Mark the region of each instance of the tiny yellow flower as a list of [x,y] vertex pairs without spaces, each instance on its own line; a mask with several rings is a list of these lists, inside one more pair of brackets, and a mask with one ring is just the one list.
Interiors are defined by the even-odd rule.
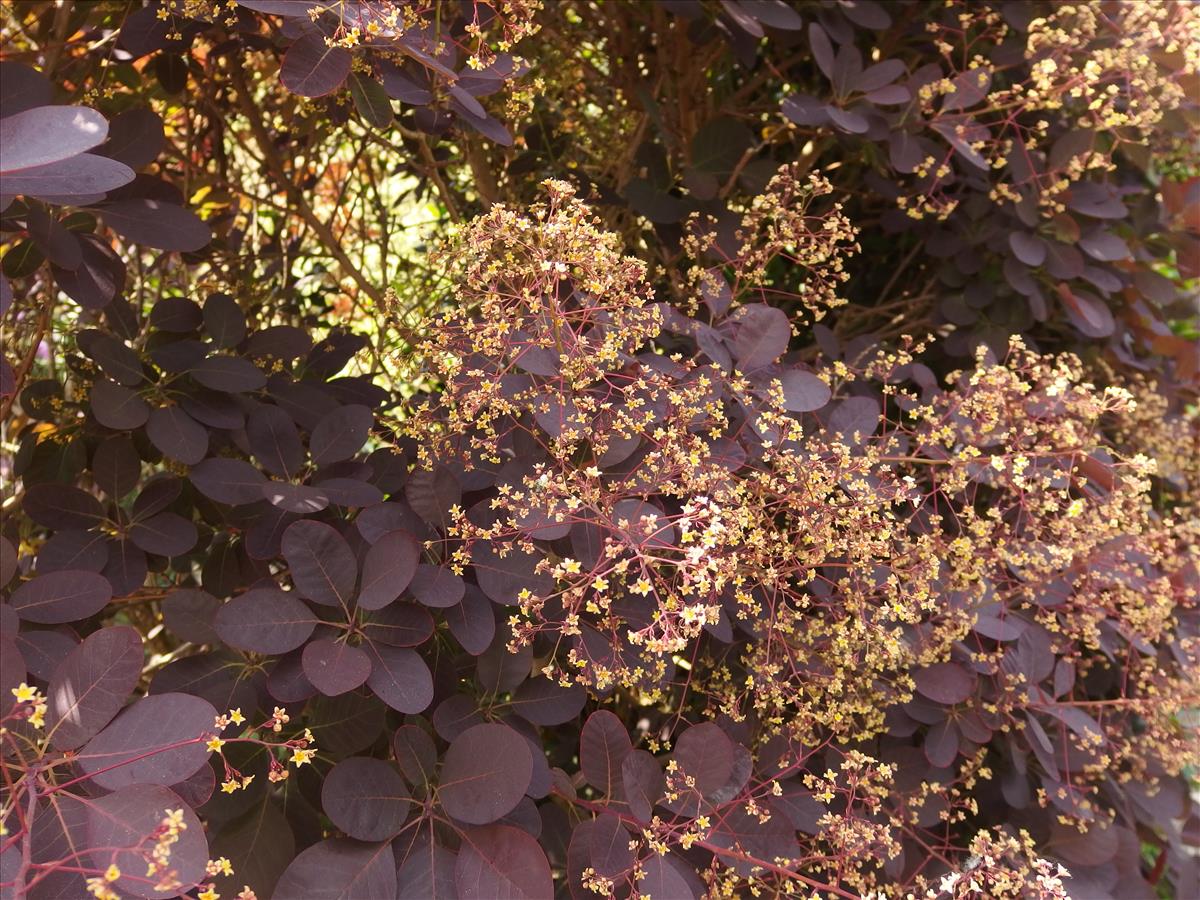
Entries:
[[314,750],[295,748],[290,761],[298,767],[310,762],[315,754]]
[[597,576],[592,583],[592,588],[598,592],[602,592],[607,590],[609,583],[607,579],[601,576]]
[[222,792],[230,794],[234,793],[241,786],[239,782],[231,779],[232,780],[227,780],[222,783],[221,788]]
[[217,736],[214,736],[207,741],[206,746],[211,752],[219,752],[226,742]]
[[215,890],[215,886],[210,884],[207,889],[197,894],[198,900],[219,900],[220,894]]
[[33,701],[37,694],[36,689],[23,682],[17,687],[12,689],[11,692],[19,703],[28,702]]
[[229,719],[235,724],[240,725],[245,722],[245,718],[240,708],[236,708],[229,711]]
[[645,596],[649,594],[652,589],[652,583],[643,577],[638,580],[635,585],[631,588],[632,592]]
[[110,864],[104,874],[104,879],[110,883],[118,880],[121,876],[121,872],[118,866],[114,864]]

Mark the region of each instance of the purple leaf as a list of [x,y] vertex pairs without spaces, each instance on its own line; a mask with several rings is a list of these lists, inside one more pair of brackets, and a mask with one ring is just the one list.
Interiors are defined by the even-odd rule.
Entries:
[[762,304],[750,304],[741,308],[738,330],[732,346],[733,354],[742,372],[749,372],[772,363],[786,351],[791,337],[791,328],[786,314],[780,309]]
[[[0,146],[3,150],[3,159],[0,163],[0,174],[32,169],[71,159],[101,144],[108,135],[108,123],[101,114],[89,108],[68,106],[40,106],[0,118]],[[9,191],[6,186],[3,193],[23,193],[19,189]]]
[[213,356],[203,360],[190,370],[191,377],[198,383],[213,390],[231,393],[240,393],[256,391],[265,386],[267,382],[266,376],[250,361],[241,357],[221,356]]
[[354,456],[367,440],[375,417],[367,407],[359,405],[340,406],[323,417],[313,430],[308,444],[314,464],[325,466]]
[[273,896],[277,898],[311,898],[315,900],[360,900],[395,897],[396,891],[396,864],[390,843],[363,843],[347,838],[333,838],[316,843],[302,851],[290,864],[279,879]]
[[322,807],[335,826],[349,836],[364,841],[385,841],[397,834],[403,826],[412,804],[407,786],[392,765],[382,760],[363,757],[353,757],[336,764],[325,778],[321,790]]
[[621,765],[633,748],[627,730],[615,714],[606,710],[600,710],[591,714],[583,727],[580,738],[580,767],[587,782],[609,797],[619,796],[618,792],[623,782]]
[[416,785],[433,783],[433,775],[439,758],[432,738],[421,728],[415,725],[402,725],[396,730],[392,741],[393,751],[402,772],[409,781]]
[[310,609],[294,595],[275,588],[256,588],[241,594],[222,606],[214,620],[214,630],[225,641],[238,649],[267,654],[285,653],[303,644],[315,628],[317,620]]
[[172,784],[185,780],[206,763],[209,752],[203,740],[213,731],[216,709],[207,701],[191,694],[163,693],[142,698],[119,714],[115,720],[89,742],[78,754],[78,766],[100,787],[115,790],[134,784]]
[[331,93],[341,87],[350,74],[352,55],[344,48],[327,46],[323,35],[319,33],[309,33],[297,40],[285,53],[280,69],[280,79],[288,90],[305,97],[320,97]]
[[828,35],[822,26],[813,21],[808,28],[809,42],[815,61],[825,76],[831,80],[833,79],[835,58],[833,47]]
[[301,595],[322,604],[348,608],[354,594],[358,571],[357,561],[345,540],[332,526],[309,520],[302,520],[294,523],[284,532],[281,545],[282,554],[288,562],[293,581]]
[[505,825],[491,825],[464,831],[455,866],[455,880],[460,900],[494,900],[502,897],[511,900],[546,900],[554,895],[552,876],[546,855],[536,840],[521,829]]
[[221,503],[237,505],[259,502],[262,498],[262,490],[266,480],[259,470],[246,461],[237,459],[213,457],[205,460],[192,467],[188,474],[189,479],[204,496]]
[[367,552],[363,565],[358,601],[360,608],[372,610],[380,609],[396,600],[410,584],[417,569],[421,551],[417,541],[407,532],[398,530],[387,533],[378,539]]
[[177,405],[151,410],[146,425],[146,434],[154,445],[166,456],[188,465],[200,463],[206,455],[209,444],[208,431]]
[[621,764],[621,783],[623,787],[623,795],[630,806],[630,810],[639,821],[647,823],[651,821],[654,806],[662,797],[665,780],[661,766],[651,754],[643,750],[634,750],[627,754]]
[[577,683],[563,688],[557,682],[543,676],[523,681],[510,702],[511,709],[534,725],[547,726],[561,725],[577,717],[581,711],[587,698],[585,689]]
[[367,684],[381,700],[393,709],[406,714],[414,714],[422,712],[429,707],[434,695],[432,675],[427,665],[420,655],[410,649],[372,643],[367,646],[373,667]]
[[103,508],[95,497],[79,488],[62,484],[49,482],[41,484],[36,484],[28,488],[22,501],[22,510],[37,524],[56,529],[87,529],[97,527],[105,518]]
[[1026,265],[1033,267],[1041,266],[1047,256],[1047,249],[1045,243],[1037,236],[1024,232],[1015,231],[1009,234],[1009,244],[1016,258]]
[[149,416],[150,409],[147,403],[135,392],[106,379],[96,381],[93,385],[90,397],[92,413],[100,424],[108,428],[123,431],[135,429],[145,424]]
[[532,757],[529,745],[523,737],[506,725],[490,723],[472,726],[457,737],[446,752],[439,780],[438,797],[446,812],[459,821],[476,825],[483,825],[494,822],[514,809],[530,785],[532,774]]
[[86,803],[86,846],[94,848],[89,855],[90,865],[100,872],[115,864],[123,874],[113,884],[123,895],[154,900],[180,896],[178,890],[154,890],[155,879],[144,878],[148,853],[147,836],[156,832],[167,811],[181,809],[183,826],[179,831],[178,840],[170,845],[170,868],[178,881],[185,885],[204,880],[209,851],[204,827],[192,809],[170,788],[156,784],[134,784],[102,797],[93,798]]
[[[361,649],[350,645],[345,642],[324,638],[310,642],[303,647],[302,664],[305,676],[325,696],[337,696],[361,686],[369,678],[372,668],[370,657]],[[366,840],[383,838],[360,838]]]
[[175,513],[165,512],[137,522],[130,528],[129,537],[133,544],[145,552],[170,557],[181,555],[189,551],[195,546],[198,536],[197,529],[192,522]]
[[258,463],[270,474],[284,478],[293,477],[305,463],[305,456],[298,432],[290,416],[277,406],[261,405],[251,411],[246,421],[246,436],[250,449]]
[[914,680],[917,692],[938,703],[946,705],[953,705],[964,701],[974,693],[976,679],[974,675],[958,664],[943,661],[918,670],[914,674]]
[[831,397],[831,391],[829,385],[815,374],[799,369],[786,369],[777,376],[782,384],[784,399],[784,408],[789,411],[798,412],[813,412],[822,408],[828,403]]
[[120,710],[137,683],[142,671],[143,659],[142,640],[135,628],[118,625],[97,631],[72,650],[56,669],[47,687],[48,709],[46,715],[46,732],[56,750],[72,750],[80,747],[110,722]]
[[213,345],[219,348],[228,348],[236,346],[246,337],[247,325],[245,316],[237,302],[228,294],[218,292],[212,294],[206,299],[202,311],[205,329],[213,341]]
[[22,584],[10,597],[9,603],[22,620],[43,624],[56,624],[85,619],[102,610],[112,597],[113,591],[109,581],[101,575],[81,570],[67,570],[42,575]]
[[474,656],[478,656],[488,649],[494,638],[496,630],[496,623],[492,605],[475,586],[468,586],[460,603],[445,610],[445,619],[452,634],[466,652]]

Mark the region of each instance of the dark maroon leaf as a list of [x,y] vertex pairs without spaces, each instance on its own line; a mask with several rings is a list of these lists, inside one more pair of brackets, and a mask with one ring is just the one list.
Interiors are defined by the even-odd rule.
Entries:
[[38,574],[74,569],[98,573],[103,570],[108,560],[108,538],[96,531],[60,530],[42,546],[38,552],[36,569]]
[[102,610],[113,596],[113,590],[108,580],[99,574],[77,570],[66,570],[41,575],[23,584],[12,594],[9,603],[23,620],[44,624],[55,624],[85,619]]
[[91,393],[91,410],[97,420],[106,427],[116,430],[129,430],[137,428],[146,423],[150,410],[149,406],[136,392],[105,379],[100,379],[93,385]]
[[931,727],[924,738],[924,749],[926,757],[931,765],[940,768],[949,767],[957,756],[959,747],[959,732],[954,722],[948,718]]
[[289,526],[283,535],[281,546],[282,554],[288,562],[293,582],[302,596],[320,603],[348,608],[353,597],[358,575],[358,565],[353,553],[343,537],[331,526],[310,520],[301,520]]
[[132,169],[139,169],[154,161],[166,144],[162,119],[148,107],[135,107],[116,116],[110,124],[107,141],[100,150],[103,154],[124,164]]
[[466,652],[475,656],[482,654],[491,644],[496,632],[496,623],[492,605],[475,586],[467,586],[461,602],[446,609],[445,618],[452,634]]
[[855,441],[855,434],[865,438],[873,434],[878,426],[881,414],[879,403],[871,397],[850,397],[840,403],[832,412],[829,419],[829,430],[840,435],[843,440]]
[[716,723],[706,722],[694,726],[683,732],[676,741],[674,758],[684,773],[695,778],[695,790],[702,796],[706,797],[718,791],[729,779],[733,772],[734,760],[734,746],[725,733]]
[[220,640],[213,627],[215,617],[222,605],[220,600],[201,590],[184,588],[173,591],[161,601],[160,608],[164,624],[177,638],[197,644],[216,643]]
[[198,537],[196,527],[188,520],[172,512],[165,512],[135,523],[131,528],[129,534],[130,540],[143,551],[169,557],[184,554],[194,547]]
[[414,650],[382,644],[370,643],[368,647],[368,654],[371,658],[372,670],[367,682],[372,691],[391,708],[406,714],[414,714],[422,712],[429,707],[434,695],[432,675],[424,660]]
[[543,676],[525,681],[521,684],[511,702],[511,708],[525,719],[536,725],[552,726],[564,724],[579,715],[586,700],[586,692],[581,685],[573,684],[565,688]]
[[22,501],[22,509],[35,523],[57,529],[85,529],[97,527],[105,518],[102,506],[96,498],[81,489],[66,485],[53,483],[45,483],[29,486]]
[[[329,506],[329,496],[324,490],[306,485],[297,485],[285,482],[270,481],[263,485],[262,492],[263,497],[280,510],[290,513],[305,515],[321,511]],[[264,554],[259,558],[268,558],[277,554],[277,552]]]
[[362,508],[380,503],[383,499],[383,493],[373,484],[353,478],[326,478],[319,481],[317,485],[322,493],[328,498],[331,505],[353,508]]
[[172,784],[185,780],[205,763],[209,753],[204,741],[212,732],[217,710],[207,701],[191,694],[163,693],[142,698],[126,709],[107,727],[93,738],[77,755],[78,766],[100,787],[114,791],[132,784]]
[[318,621],[310,609],[293,594],[274,588],[256,588],[232,599],[219,610],[214,621],[214,630],[229,644],[240,649],[261,653],[276,654],[285,653],[303,644],[311,634]]
[[103,440],[97,448],[92,461],[93,480],[106,494],[115,499],[123,498],[136,487],[139,479],[141,461],[130,438],[124,435],[116,435]]
[[214,356],[203,360],[190,371],[192,378],[200,384],[214,390],[235,393],[255,391],[265,386],[267,382],[266,376],[250,361],[241,357],[221,356]]
[[828,35],[821,25],[814,22],[808,26],[809,43],[815,60],[822,73],[831,80],[834,74],[834,63],[835,59],[833,47]]
[[477,581],[482,591],[495,603],[511,606],[517,605],[520,592],[525,588],[537,595],[546,595],[554,589],[551,577],[535,571],[540,556],[515,548],[503,556],[489,543],[479,542],[472,547],[471,557]]
[[[71,159],[101,144],[108,134],[108,123],[101,114],[89,108],[76,106],[42,106],[11,114],[0,120],[0,144],[4,149],[4,157],[0,167],[0,174],[32,169]],[[2,193],[22,193],[22,190],[9,190],[6,185]]]
[[156,784],[131,784],[105,796],[91,799],[86,804],[86,846],[93,848],[86,858],[95,871],[102,872],[114,864],[122,874],[112,885],[124,895],[157,900],[179,896],[178,890],[154,890],[156,880],[144,878],[148,858],[147,836],[155,833],[169,810],[182,810],[182,823],[177,840],[170,845],[170,867],[181,884],[190,884],[204,880],[209,850],[204,828],[197,816],[179,796],[167,787]]
[[221,826],[212,839],[210,853],[214,859],[223,856],[231,861],[234,871],[233,877],[216,876],[215,882],[218,892],[224,896],[234,896],[246,885],[256,892],[258,897],[265,898],[270,896],[279,877],[295,856],[295,837],[289,821],[270,800],[264,800],[237,818]]
[[622,782],[622,763],[632,750],[631,742],[626,728],[611,711],[600,710],[591,714],[585,724],[580,737],[580,765],[584,776],[589,784],[609,797],[617,796]]
[[450,507],[461,502],[462,492],[458,480],[450,469],[444,466],[439,466],[432,469],[418,469],[411,473],[405,487],[405,496],[410,506],[427,522],[437,525],[444,525],[448,522]]
[[1058,286],[1058,294],[1062,299],[1069,320],[1080,332],[1089,337],[1102,338],[1112,335],[1116,327],[1112,313],[1104,301],[1089,292],[1077,289],[1073,290],[1063,283]]
[[194,465],[203,461],[209,446],[208,432],[179,406],[169,406],[152,410],[146,423],[146,433],[150,440],[165,456],[189,465]]
[[396,893],[396,866],[390,843],[363,843],[347,838],[333,838],[316,843],[301,852],[290,864],[279,879],[273,896],[277,898],[304,898],[308,900],[363,900],[394,897]]
[[96,632],[76,647],[61,663],[50,680],[47,693],[46,733],[57,750],[72,750],[80,747],[112,720],[136,685],[142,671],[143,653],[141,637],[135,629],[127,626],[105,628]]
[[192,300],[182,297],[169,297],[157,302],[151,310],[150,323],[157,329],[174,333],[189,333],[199,328],[202,322],[202,313],[200,307]]
[[1131,256],[1129,248],[1125,241],[1108,231],[1100,230],[1082,236],[1079,241],[1079,247],[1087,254],[1095,259],[1103,261],[1115,261],[1125,259]]
[[341,87],[350,74],[352,57],[348,51],[340,47],[331,47],[326,45],[324,36],[319,33],[310,33],[297,40],[285,54],[280,69],[280,79],[288,90],[305,97],[318,97],[331,93]]
[[1031,267],[1041,266],[1047,255],[1046,245],[1041,239],[1034,235],[1023,232],[1016,231],[1009,234],[1009,244],[1015,256],[1022,262]]
[[500,724],[480,724],[467,729],[452,742],[446,753],[439,780],[438,797],[447,813],[462,822],[479,825],[491,823],[510,812],[525,794],[532,778],[532,757],[529,745],[524,738],[507,726]]
[[502,897],[511,900],[544,900],[553,896],[553,883],[549,864],[543,851],[537,841],[521,829],[505,825],[490,825],[464,831],[455,866],[455,881],[460,900],[494,900]]
[[106,203],[99,209],[106,224],[127,240],[160,250],[190,252],[196,251],[207,245],[211,239],[211,233],[207,225],[192,212],[177,205],[150,198],[134,198]]
[[247,332],[247,325],[245,316],[235,300],[226,293],[214,293],[208,297],[203,307],[203,317],[205,329],[213,340],[214,347],[229,348],[235,346],[243,340]]
[[300,470],[306,459],[298,432],[290,417],[279,407],[262,404],[250,412],[246,424],[246,435],[251,450],[259,464],[271,474],[283,478],[290,478]]
[[831,399],[831,391],[829,385],[815,374],[798,369],[785,369],[778,376],[782,384],[785,409],[796,412],[812,412],[823,408]]
[[0,62],[0,109],[6,117],[37,107],[43,107],[51,104],[54,91],[49,80],[39,71],[22,63],[8,60]]
[[432,783],[438,757],[433,740],[426,731],[415,725],[403,725],[398,728],[393,737],[392,744],[394,753],[401,771],[410,782],[417,785]]
[[458,896],[454,876],[457,858],[455,853],[435,843],[424,842],[414,847],[397,871],[398,893],[397,900],[455,900]]
[[305,644],[302,656],[302,663],[305,676],[320,692],[328,696],[337,696],[359,687],[367,681],[372,669],[372,663],[366,652],[345,642],[322,638]]
[[364,561],[357,605],[365,609],[380,609],[397,599],[409,585],[416,571],[420,554],[420,548],[416,540],[405,531],[393,531],[382,536],[368,550]]
[[408,587],[412,596],[425,606],[436,608],[445,608],[457,605],[464,598],[465,586],[462,578],[447,569],[427,564],[419,564]]
[[363,757],[353,757],[337,764],[324,779],[321,791],[322,807],[335,826],[350,837],[365,841],[385,841],[398,833],[404,824],[411,806],[410,793],[402,778],[390,764],[382,760]]
[[786,314],[780,309],[762,304],[751,304],[740,308],[739,327],[731,348],[741,370],[747,372],[760,368],[773,362],[787,350],[791,335],[791,328]]
[[232,505],[252,503],[262,499],[262,489],[267,480],[256,468],[242,460],[215,457],[204,460],[191,468],[188,477],[201,493],[213,500]]
[[623,796],[629,805],[631,813],[640,821],[649,823],[655,805],[662,796],[665,780],[661,766],[655,758],[646,751],[634,749],[626,755],[621,764],[621,783],[623,787]]
[[950,705],[962,702],[972,695],[975,689],[975,676],[956,663],[945,662],[934,664],[918,670],[914,674],[914,680],[917,691],[924,696],[939,703]]
[[432,617],[426,609],[409,603],[396,603],[378,611],[372,612],[366,617],[363,626],[364,636],[371,641],[401,647],[419,646],[433,635],[434,625]]
[[692,880],[684,875],[684,865],[671,856],[660,856],[654,852],[641,862],[642,875],[637,882],[637,888],[640,897],[647,897],[651,900],[698,900],[703,894],[703,890],[692,884]]
[[942,107],[943,111],[953,111],[967,109],[980,103],[987,95],[991,85],[992,73],[990,68],[983,66],[962,72],[951,80],[951,90],[945,94]]
[[114,596],[123,596],[133,593],[144,585],[148,571],[148,564],[144,552],[129,540],[118,539],[108,541],[108,558],[101,574],[109,581]]
[[339,407],[323,417],[313,430],[309,443],[310,452],[315,464],[323,466],[352,457],[365,444],[375,417],[368,408],[358,405],[339,406]]

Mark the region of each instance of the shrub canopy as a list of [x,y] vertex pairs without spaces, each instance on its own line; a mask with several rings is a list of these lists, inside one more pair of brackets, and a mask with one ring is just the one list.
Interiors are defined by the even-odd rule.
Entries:
[[684,0],[614,3],[525,0],[141,0],[7,5],[0,76],[0,295],[4,325],[0,663],[0,882],[7,897],[282,898],[1114,897],[1179,897],[1200,880],[1195,782],[1200,673],[1200,368],[1196,290],[1200,273],[1200,16],[1189,3]]

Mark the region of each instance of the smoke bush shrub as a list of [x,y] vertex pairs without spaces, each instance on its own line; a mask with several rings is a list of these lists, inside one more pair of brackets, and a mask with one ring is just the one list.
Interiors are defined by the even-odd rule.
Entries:
[[[18,61],[0,69],[23,86],[0,111],[4,315],[20,337],[2,374],[8,450],[0,603],[0,880],[5,896],[258,898],[1153,897],[1195,885],[1200,529],[1194,290],[1198,241],[1194,85],[1200,18],[1183,4],[777,3],[539,4],[222,4],[193,2],[64,10],[61,35],[25,55],[87,93],[56,104],[49,79]],[[456,222],[429,259],[434,314],[414,333],[408,290],[383,293],[308,204],[310,153],[345,142],[421,178]],[[237,141],[228,173],[191,142],[169,161],[161,152],[165,113],[182,77],[214,109],[245,117],[258,156]],[[334,261],[371,313],[347,329],[293,267],[298,251]],[[262,189],[306,224],[287,239],[225,198]],[[81,67],[111,38],[128,95],[105,96]],[[58,332],[54,364],[39,364],[39,343]]]

